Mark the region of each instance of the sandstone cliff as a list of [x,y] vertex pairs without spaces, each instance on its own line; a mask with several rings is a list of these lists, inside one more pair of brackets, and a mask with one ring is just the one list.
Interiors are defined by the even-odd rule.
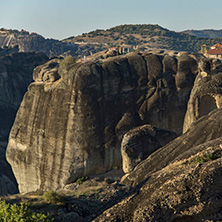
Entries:
[[17,114],[10,136],[7,151],[7,158],[13,169],[21,192],[27,192],[40,189],[58,189],[80,177],[106,172],[116,166],[121,166],[120,144],[124,133],[136,126],[148,123],[161,128],[172,130],[179,134],[181,133],[187,103],[192,85],[198,70],[198,61],[195,56],[187,54],[178,57],[166,55],[132,53],[125,56],[119,56],[98,62],[90,62],[84,63],[65,60],[59,64],[59,61],[54,60],[34,70],[34,78],[35,82],[30,85]]

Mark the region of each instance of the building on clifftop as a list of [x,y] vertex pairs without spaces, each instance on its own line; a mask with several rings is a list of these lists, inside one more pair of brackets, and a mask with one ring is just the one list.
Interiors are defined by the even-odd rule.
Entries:
[[208,51],[205,55],[207,56],[205,57],[212,58],[222,59],[222,45],[218,44],[214,44],[216,45],[211,46]]

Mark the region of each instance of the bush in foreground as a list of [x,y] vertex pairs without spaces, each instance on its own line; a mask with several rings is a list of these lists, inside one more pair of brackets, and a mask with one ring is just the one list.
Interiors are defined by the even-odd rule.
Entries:
[[4,201],[0,201],[0,222],[50,222],[54,221],[53,219],[49,219],[47,215],[43,213],[39,213],[33,212],[30,208],[29,210],[28,204],[24,203],[18,204],[20,205],[14,204],[8,204]]

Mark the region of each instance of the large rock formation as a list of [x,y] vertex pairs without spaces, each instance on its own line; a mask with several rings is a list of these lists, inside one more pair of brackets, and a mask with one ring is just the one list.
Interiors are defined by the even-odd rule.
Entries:
[[[34,73],[35,82],[30,85],[21,105],[11,132],[7,152],[7,158],[13,168],[21,193],[41,189],[58,189],[80,177],[101,173],[121,165],[121,159],[120,146],[123,135],[133,127],[147,123],[166,129],[181,133],[189,92],[189,84],[191,89],[197,70],[197,61],[194,56],[188,55],[182,60],[190,65],[183,71],[184,64],[178,58],[165,55],[143,54],[133,53],[126,56],[119,56],[98,62],[76,63],[66,59],[58,65],[56,61],[36,69]],[[180,92],[186,87],[185,93]],[[179,83],[174,78],[180,78]]]
[[106,211],[94,221],[161,221],[165,222],[188,221],[221,221],[222,215],[222,193],[221,189],[222,183],[222,142],[221,135],[222,131],[221,127],[222,121],[222,110],[218,109],[203,117],[194,123],[186,133],[176,139],[152,154],[134,169],[122,182],[128,185],[136,186],[136,192],[132,195],[115,205]]
[[135,166],[139,164],[142,160],[146,159],[149,155],[172,140],[176,138],[176,134],[174,132],[167,130],[157,128],[147,124],[142,126],[136,127],[129,131],[125,134],[122,140],[121,146],[122,162],[123,163],[122,167],[124,172],[128,173],[133,170]]
[[200,71],[195,81],[195,83],[191,93],[187,108],[187,110],[184,122],[183,131],[186,132],[192,123],[201,117],[207,114],[213,110],[217,108],[222,108],[222,64],[220,60],[202,59],[200,63],[199,62],[199,67]]
[[7,163],[5,155],[5,149],[6,149],[9,132],[15,119],[15,115],[20,104],[23,96],[26,91],[28,86],[32,81],[32,73],[34,68],[39,65],[46,62],[48,59],[48,57],[42,53],[15,53],[19,50],[16,46],[15,48],[0,49],[0,124],[0,161],[1,165],[0,170],[0,195],[5,195],[14,193],[18,192],[17,184],[11,169],[10,165]]

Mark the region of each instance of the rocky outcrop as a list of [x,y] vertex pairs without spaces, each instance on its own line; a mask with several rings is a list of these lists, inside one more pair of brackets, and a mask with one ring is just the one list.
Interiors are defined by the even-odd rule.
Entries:
[[186,115],[184,121],[183,132],[186,132],[194,121],[205,115],[206,115],[216,108],[221,108],[222,106],[222,64],[220,60],[202,59],[199,65],[199,73],[195,81],[194,87],[193,87],[188,104],[187,109]]
[[124,173],[128,173],[133,170],[135,166],[139,164],[142,160],[146,159],[148,156],[159,148],[165,145],[171,141],[172,140],[176,138],[176,134],[174,132],[162,129],[157,128],[150,125],[144,125],[132,129],[125,134],[122,140],[121,146],[122,162],[122,166]]
[[[120,148],[123,135],[134,127],[148,123],[157,127],[181,133],[189,91],[187,90],[185,95],[180,93],[175,83],[175,77],[178,71],[182,72],[182,65],[177,58],[163,55],[133,53],[126,56],[119,56],[96,62],[77,63],[64,60],[60,65],[54,63],[50,73],[49,63],[35,70],[34,75],[35,82],[30,85],[17,114],[16,119],[10,134],[9,144],[7,150],[7,158],[13,168],[21,193],[40,189],[58,189],[80,177],[102,173],[116,166],[120,166],[122,162]],[[192,67],[184,75],[195,77],[197,64],[193,60],[193,56],[187,55],[187,59],[192,61]],[[184,88],[181,84],[180,89]]]
[[0,161],[1,165],[0,170],[0,195],[14,194],[18,192],[17,183],[15,179],[10,166],[6,160],[5,153],[9,132],[15,119],[15,115],[28,86],[32,81],[32,73],[34,68],[39,65],[46,62],[49,59],[42,53],[16,53],[17,49],[16,47],[11,49],[9,48],[0,50],[0,124]]
[[58,59],[55,59],[51,60],[45,64],[37,67],[34,71],[33,74],[33,78],[35,82],[43,82],[47,83],[54,82],[59,79],[60,79],[60,75],[59,75],[58,71],[60,60]]
[[148,85],[149,87],[146,93],[145,99],[141,98],[136,103],[141,104],[138,112],[140,116],[144,121],[149,123],[154,126],[161,128],[172,130],[179,134],[181,133],[181,128],[178,126],[183,125],[183,121],[187,104],[192,86],[197,73],[198,61],[191,55],[187,54],[183,54],[176,59],[175,57],[152,55],[145,56],[147,63],[149,80]]
[[184,221],[220,221],[222,217],[222,194],[221,190],[222,182],[222,148],[221,129],[222,117],[221,119],[222,110],[218,109],[201,118],[193,124],[187,132],[165,146],[161,148],[152,154],[134,169],[122,182],[128,185],[136,186],[135,193],[112,207],[99,216],[95,221],[165,221],[169,222]]
[[182,155],[187,151],[198,145],[203,144],[204,142],[212,140],[221,137],[221,129],[220,124],[221,126],[222,120],[220,115],[222,112],[221,108],[216,110],[194,122],[191,128],[185,133],[169,143],[165,146],[159,149],[148,157],[148,158],[137,165],[133,171],[129,174],[122,178],[122,182],[127,185],[134,186],[134,187],[141,183],[144,179],[149,177],[146,175],[150,175],[155,172],[162,169],[174,161],[179,155]]
[[78,49],[78,46],[74,44],[70,44],[53,39],[46,39],[42,36],[36,33],[30,33],[26,31],[22,30],[20,31],[16,30],[12,30],[2,29],[4,30],[0,30],[0,47],[13,47],[18,46],[19,50],[19,52],[42,52],[46,54],[48,56],[59,56],[63,54],[68,54],[75,55]]

